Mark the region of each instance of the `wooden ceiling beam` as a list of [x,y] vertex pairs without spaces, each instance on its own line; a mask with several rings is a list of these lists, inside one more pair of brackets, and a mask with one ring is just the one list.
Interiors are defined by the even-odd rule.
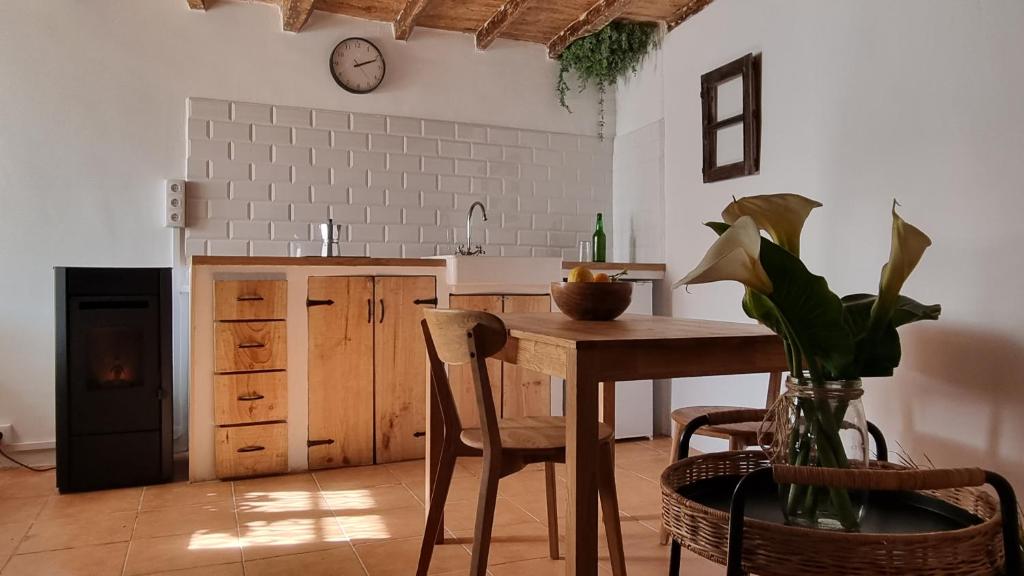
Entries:
[[429,0],[406,0],[398,15],[392,24],[394,38],[397,40],[407,40],[411,34],[415,24],[416,20],[428,4]]
[[633,0],[598,0],[595,4],[555,36],[547,45],[549,58],[557,58],[561,53],[572,41],[592,33],[602,28],[621,14],[632,4]]
[[685,6],[670,19],[667,23],[667,27],[669,31],[677,27],[685,21],[699,12],[709,5],[714,0],[693,0]]
[[480,50],[485,50],[499,35],[503,29],[513,22],[520,12],[535,0],[508,0],[476,31],[476,47]]
[[206,0],[187,0],[189,7],[194,10],[206,10],[207,6],[206,4]]
[[280,6],[283,30],[296,33],[300,31],[309,19],[313,11],[315,0],[282,0]]

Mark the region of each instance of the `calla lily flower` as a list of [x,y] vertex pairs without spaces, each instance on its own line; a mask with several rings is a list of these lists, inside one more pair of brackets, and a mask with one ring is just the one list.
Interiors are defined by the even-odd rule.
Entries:
[[882,311],[889,310],[889,315],[894,307],[904,283],[919,262],[924,252],[931,244],[930,238],[920,230],[902,219],[895,210],[897,204],[894,200],[892,211],[893,222],[890,255],[888,263],[883,266],[881,276],[878,299],[875,306]]
[[805,220],[813,209],[823,205],[799,194],[776,194],[752,196],[734,200],[722,211],[722,217],[726,223],[732,224],[745,215],[753,218],[759,228],[767,232],[774,242],[794,255],[799,256],[800,237]]
[[772,293],[773,285],[759,259],[761,240],[759,229],[753,218],[746,215],[737,219],[728,230],[724,232],[710,248],[700,263],[686,276],[674,284],[673,289],[685,285],[707,283],[724,280],[737,281],[758,292],[767,295]]

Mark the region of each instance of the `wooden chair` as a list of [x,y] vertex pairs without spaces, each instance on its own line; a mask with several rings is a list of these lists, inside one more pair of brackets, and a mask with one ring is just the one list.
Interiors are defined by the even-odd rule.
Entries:
[[[445,505],[457,458],[461,456],[483,456],[483,461],[470,576],[485,576],[499,479],[518,471],[532,463],[544,462],[548,514],[549,552],[552,559],[559,558],[554,463],[565,462],[566,439],[565,422],[561,417],[529,417],[501,419],[497,418],[485,361],[503,348],[507,339],[507,332],[500,318],[485,312],[454,310],[426,310],[422,326],[430,364],[432,388],[439,404],[444,433],[440,459],[432,489],[417,571],[418,576],[427,574],[435,542],[439,539]],[[613,451],[613,429],[602,423],[599,427],[600,448],[598,486],[613,573],[617,576],[625,576],[625,564],[614,476]],[[481,428],[463,429],[444,366],[470,364],[480,418]]]
[[[760,427],[760,422],[742,422],[702,427],[695,434],[729,440],[729,451],[743,450],[750,446],[758,444],[758,431]],[[682,432],[696,418],[710,414],[729,412],[739,409],[739,407],[721,406],[689,406],[674,410],[671,415],[673,421],[672,440],[669,461],[670,466],[679,459],[678,449]],[[781,373],[776,372],[770,374],[765,408],[770,408],[779,396],[781,387]],[[663,545],[668,543],[669,535],[663,526],[660,531],[660,540]]]

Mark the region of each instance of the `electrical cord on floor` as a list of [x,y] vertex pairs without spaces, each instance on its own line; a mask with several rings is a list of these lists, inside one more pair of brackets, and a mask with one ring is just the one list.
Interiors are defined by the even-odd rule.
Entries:
[[[43,466],[39,467],[26,464],[12,457],[4,451],[2,447],[0,447],[0,455],[21,467],[34,472],[45,472],[53,470],[57,467],[55,466]],[[3,435],[0,431],[0,446],[2,446]]]

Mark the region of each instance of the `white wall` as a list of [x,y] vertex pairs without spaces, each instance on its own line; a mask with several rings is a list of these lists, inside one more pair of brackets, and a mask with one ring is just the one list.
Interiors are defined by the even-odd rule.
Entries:
[[[53,439],[53,266],[169,266],[172,262],[172,233],[162,227],[162,179],[186,174],[186,97],[194,96],[465,121],[579,134],[594,134],[596,107],[592,94],[575,99],[571,116],[559,108],[554,92],[555,68],[540,45],[499,41],[486,53],[475,52],[471,36],[417,29],[408,43],[390,41],[390,26],[316,13],[300,35],[283,34],[276,6],[218,1],[207,13],[188,11],[185,0],[91,0],[87,2],[52,1],[0,2],[0,265],[4,271],[0,286],[0,423],[14,423],[16,442],[47,442]],[[357,35],[374,39],[387,57],[388,75],[381,88],[369,96],[352,96],[337,87],[327,69],[328,54],[339,40]]]
[[[803,254],[811,269],[826,276],[836,292],[873,291],[888,253],[891,200],[898,197],[903,215],[935,240],[904,292],[944,308],[941,321],[903,328],[904,361],[894,378],[870,381],[866,397],[868,415],[917,459],[927,454],[937,465],[981,465],[1005,472],[1020,485],[1024,480],[1024,419],[1024,309],[1017,303],[1024,292],[1024,272],[1020,269],[1024,199],[1019,167],[1024,154],[1024,86],[1019,59],[1024,52],[1024,4],[1018,0],[915,0],[909,1],[719,0],[667,37],[659,67],[618,91],[619,134],[635,129],[622,123],[648,112],[653,91],[662,90],[665,128],[666,249],[669,278],[678,278],[697,262],[714,237],[699,222],[715,218],[732,196],[795,191],[823,201],[804,231]],[[763,52],[763,134],[761,175],[711,184],[701,183],[699,75],[750,51]],[[676,315],[741,320],[739,286],[716,283],[666,295]],[[763,378],[757,380],[677,382],[671,399],[674,406],[739,401],[754,405],[762,401]]]

